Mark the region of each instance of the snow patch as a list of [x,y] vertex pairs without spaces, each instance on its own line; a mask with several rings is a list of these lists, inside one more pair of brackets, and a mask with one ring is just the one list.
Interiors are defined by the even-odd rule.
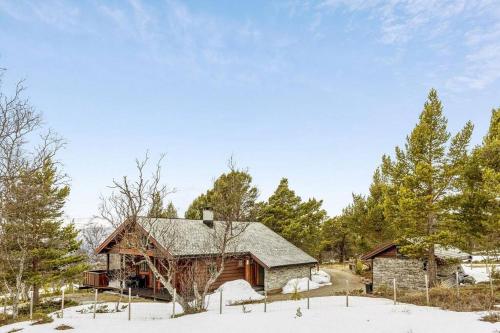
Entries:
[[223,284],[217,289],[217,293],[222,290],[223,301],[225,305],[230,305],[239,304],[245,302],[254,301],[258,301],[264,299],[264,296],[256,292],[247,281],[241,279],[227,282]]
[[327,273],[321,270],[316,270],[318,271],[313,271],[311,275],[311,280],[316,283],[322,285],[326,285],[330,283],[331,279],[330,275]]
[[489,268],[485,266],[475,266],[471,266],[467,264],[465,264],[461,266],[463,267],[464,273],[468,275],[473,277],[476,283],[483,282],[488,282],[490,279],[490,269],[491,267],[495,271],[500,269],[500,265],[494,265]]
[[308,280],[309,282],[309,290],[317,289],[321,287],[321,285],[316,282],[310,280],[307,277],[303,278],[297,278],[289,280],[285,286],[283,288],[282,294],[289,294],[291,293],[307,291],[308,289]]

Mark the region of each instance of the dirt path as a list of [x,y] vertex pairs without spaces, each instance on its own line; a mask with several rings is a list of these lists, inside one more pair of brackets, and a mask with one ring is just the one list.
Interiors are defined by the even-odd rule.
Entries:
[[[349,280],[349,287],[350,291],[364,289],[365,287],[361,281],[361,277],[354,274],[350,271],[347,266],[343,267],[342,265],[322,265],[320,269],[330,274],[332,285],[321,287],[321,288],[302,293],[303,297],[309,296],[310,297],[314,297],[331,296],[340,293],[345,293],[346,289],[346,280]],[[269,295],[269,301],[277,301],[290,299],[290,294],[275,294],[273,295]]]

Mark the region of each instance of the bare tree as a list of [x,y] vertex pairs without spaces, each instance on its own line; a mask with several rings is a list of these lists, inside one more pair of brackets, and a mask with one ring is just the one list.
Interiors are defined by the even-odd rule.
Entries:
[[95,253],[95,251],[98,247],[105,239],[109,233],[109,230],[101,223],[95,219],[92,219],[88,224],[81,229],[80,233],[82,240],[82,249],[87,255],[89,259],[91,265],[95,266],[103,263],[100,256]]
[[[41,115],[35,111],[27,99],[23,97],[24,88],[23,81],[19,81],[12,96],[8,96],[0,91],[0,267],[2,283],[11,296],[13,304],[13,317],[17,316],[19,302],[25,287],[24,276],[29,265],[29,250],[34,240],[29,227],[37,217],[32,205],[33,199],[37,197],[36,187],[30,186],[26,180],[40,170],[48,159],[54,160],[55,153],[63,146],[63,141],[52,132],[40,133],[42,122]],[[0,75],[0,87],[1,87],[3,71]]]
[[[145,218],[152,209],[154,197],[164,199],[171,191],[161,181],[161,164],[163,156],[159,159],[150,177],[145,174],[149,159],[148,153],[143,160],[136,160],[137,179],[131,180],[125,176],[120,180],[113,180],[112,193],[109,197],[102,197],[99,209],[101,217],[107,221],[114,227],[123,229],[119,247],[135,249],[144,260],[155,277],[170,294],[174,293],[173,279],[175,270],[175,260],[165,255],[174,244],[175,240],[175,230],[156,223],[157,217]],[[161,248],[152,247],[153,239],[162,244]],[[181,297],[177,300],[184,306],[187,306],[188,302]],[[160,262],[155,264],[153,257],[161,258]]]
[[[233,223],[241,214],[241,210],[248,206],[246,202],[247,198],[238,191],[236,184],[226,183],[215,198],[214,209],[220,217],[224,217],[223,221],[216,221],[211,229],[207,231],[206,237],[203,242],[199,244],[199,250],[196,257],[184,257],[180,258],[175,256],[176,250],[183,247],[188,240],[189,235],[182,235],[174,220],[170,223],[158,223],[158,218],[144,218],[152,208],[154,195],[159,195],[162,200],[171,192],[166,186],[161,183],[161,158],[149,178],[145,174],[149,159],[147,155],[144,160],[136,160],[137,178],[132,180],[125,176],[119,181],[113,180],[113,192],[109,197],[103,198],[100,207],[100,215],[114,226],[123,229],[119,247],[123,248],[136,249],[156,278],[167,291],[172,295],[177,284],[182,287],[178,290],[177,302],[181,304],[185,313],[190,313],[204,311],[207,305],[205,300],[212,287],[224,270],[227,259],[237,252],[238,240],[247,227],[249,223]],[[234,164],[230,163],[231,171],[235,170]],[[176,277],[181,281],[176,281]]]

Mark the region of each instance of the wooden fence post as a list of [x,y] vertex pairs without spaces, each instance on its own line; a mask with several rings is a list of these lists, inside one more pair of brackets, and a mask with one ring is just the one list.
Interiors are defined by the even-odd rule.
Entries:
[[267,290],[264,290],[264,312],[267,312]]
[[425,279],[426,296],[426,301],[428,307],[430,305],[429,292],[429,286],[428,275],[426,274],[424,275]]
[[61,305],[61,318],[64,318],[64,310],[65,294],[65,290],[63,286],[62,290]]
[[349,307],[349,282],[350,281],[346,280],[346,307]]
[[33,291],[31,291],[30,294],[30,321],[33,320]]
[[131,289],[129,286],[128,291],[128,319],[130,322],[131,318]]
[[96,317],[97,299],[98,301],[98,289],[95,289],[94,303],[93,314],[93,319],[97,318]]
[[[310,297],[308,292],[307,299],[307,309],[310,309]],[[309,283],[310,281],[308,277],[307,284],[307,290],[309,293],[310,289],[310,283]]]
[[220,291],[220,314],[222,314],[222,306],[223,308],[222,301],[223,303],[222,289]]
[[398,304],[397,303],[397,299],[396,286],[396,278],[393,278],[393,291],[394,305]]
[[460,295],[459,288],[459,275],[458,268],[455,273],[456,281],[457,297],[461,296]]
[[172,318],[175,318],[176,306],[176,299],[177,293],[175,288],[174,287],[173,295],[172,312]]

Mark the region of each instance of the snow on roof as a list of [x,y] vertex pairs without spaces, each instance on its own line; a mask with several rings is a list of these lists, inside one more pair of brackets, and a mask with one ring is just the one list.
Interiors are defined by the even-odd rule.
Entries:
[[[216,239],[221,236],[227,223],[222,221],[214,221],[213,229],[204,224],[202,220],[174,219],[157,219],[141,218],[138,222],[153,238],[171,254],[175,256],[191,256],[215,254],[221,253],[216,246]],[[228,247],[227,253],[249,253],[267,268],[303,264],[317,264],[316,260],[261,223],[257,222],[232,222],[233,231],[235,235],[240,234]]]
[[[446,247],[436,244],[435,249],[435,257],[446,260],[447,259],[469,260],[472,258],[470,254],[464,252],[454,247]],[[394,247],[398,247],[399,246],[395,243],[390,242],[380,245],[371,251],[361,256],[361,260],[366,260],[371,259],[388,250]]]
[[444,247],[440,245],[436,245],[435,248],[435,253],[436,257],[443,259],[451,259],[468,260],[473,259],[471,255],[462,251],[457,248],[453,247]]

